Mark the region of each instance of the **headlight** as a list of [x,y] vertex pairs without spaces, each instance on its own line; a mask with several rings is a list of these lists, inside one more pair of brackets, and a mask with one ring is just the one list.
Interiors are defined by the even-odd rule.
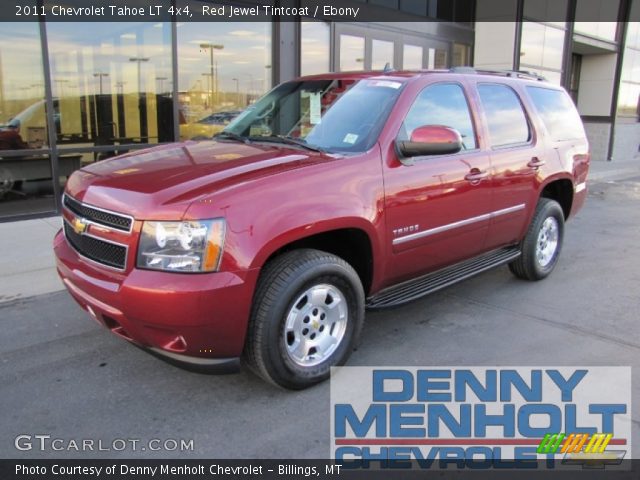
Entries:
[[181,272],[212,272],[218,269],[222,254],[225,234],[225,219],[215,219],[202,221],[164,222],[148,221],[144,222],[139,245],[137,260],[137,268]]

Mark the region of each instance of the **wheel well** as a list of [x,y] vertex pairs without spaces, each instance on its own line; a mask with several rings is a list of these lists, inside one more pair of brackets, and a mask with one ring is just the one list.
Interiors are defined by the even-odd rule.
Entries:
[[270,255],[265,264],[282,254],[289,251],[302,248],[310,248],[328,252],[341,258],[351,265],[359,276],[366,295],[371,287],[373,272],[373,257],[371,243],[367,233],[359,229],[341,229],[321,233],[298,240],[284,246]]
[[552,199],[558,202],[563,209],[565,220],[569,217],[571,211],[573,199],[573,185],[571,181],[567,179],[560,179],[552,182],[546,185],[542,192],[541,197]]

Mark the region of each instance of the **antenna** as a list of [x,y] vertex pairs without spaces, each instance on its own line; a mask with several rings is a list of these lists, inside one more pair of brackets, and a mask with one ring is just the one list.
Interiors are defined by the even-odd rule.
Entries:
[[388,61],[384,66],[383,73],[390,73],[395,71],[395,70],[391,65]]

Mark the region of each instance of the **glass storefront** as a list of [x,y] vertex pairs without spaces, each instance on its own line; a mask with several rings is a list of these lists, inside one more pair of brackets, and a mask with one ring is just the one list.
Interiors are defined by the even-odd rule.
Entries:
[[235,23],[216,23],[216,28],[212,29],[210,24],[202,23],[194,23],[177,28],[179,108],[179,135],[181,140],[204,138],[210,137],[221,130],[244,109],[271,88],[271,52],[272,24],[267,22]]
[[534,72],[543,76],[551,82],[560,85],[562,76],[563,52],[566,32],[564,27],[559,23],[556,25],[547,25],[540,23],[527,21],[522,23],[522,30],[520,56],[520,69]]
[[310,75],[323,73],[330,70],[330,49],[331,41],[329,24],[324,22],[301,22],[300,46],[301,50],[301,75]]
[[[264,21],[199,23],[137,22],[100,23],[90,22],[5,23],[0,25],[0,220],[56,212],[65,183],[73,172],[83,166],[117,155],[159,144],[180,140],[210,138],[271,88],[275,77],[290,74],[276,73],[272,65],[274,50],[285,56],[290,54],[290,46],[273,46],[279,26],[265,16]],[[447,68],[453,63],[469,63],[473,30],[464,24],[460,39],[437,38],[415,30],[391,33],[383,28],[366,27],[356,24],[334,24],[318,21],[300,21],[299,66],[301,76],[335,71],[382,69],[388,64],[395,69]],[[421,15],[432,15],[438,3],[432,2]],[[402,9],[407,13],[418,4],[411,6],[402,1]],[[190,0],[177,0],[178,7]]]
[[372,70],[383,70],[387,65],[392,68],[394,68],[394,42],[372,39],[372,64],[371,66]]
[[46,212],[55,208],[46,114],[45,89],[40,32],[38,23],[4,23],[0,29],[0,217]]
[[61,150],[80,147],[114,147],[105,151],[83,154],[83,164],[127,151],[119,145],[145,144],[171,141],[173,137],[171,73],[173,69],[171,54],[171,25],[167,23],[49,23],[47,29],[52,89],[56,120],[56,143]]
[[423,68],[424,47],[420,46],[405,44],[403,47],[403,69],[408,70],[418,70]]
[[455,43],[454,43],[453,47],[453,51],[452,66],[471,66],[471,46]]
[[627,26],[626,42],[623,60],[620,89],[618,97],[618,116],[623,117],[631,121],[640,121],[640,22],[630,22]]
[[340,71],[351,71],[364,70],[365,48],[365,38],[359,36],[342,34],[340,37]]

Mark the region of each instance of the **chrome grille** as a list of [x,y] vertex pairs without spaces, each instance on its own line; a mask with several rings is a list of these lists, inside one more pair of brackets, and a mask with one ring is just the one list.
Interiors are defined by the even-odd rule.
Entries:
[[83,204],[69,196],[65,193],[63,201],[64,206],[77,215],[91,222],[124,232],[130,232],[133,224],[133,219],[130,217]]

